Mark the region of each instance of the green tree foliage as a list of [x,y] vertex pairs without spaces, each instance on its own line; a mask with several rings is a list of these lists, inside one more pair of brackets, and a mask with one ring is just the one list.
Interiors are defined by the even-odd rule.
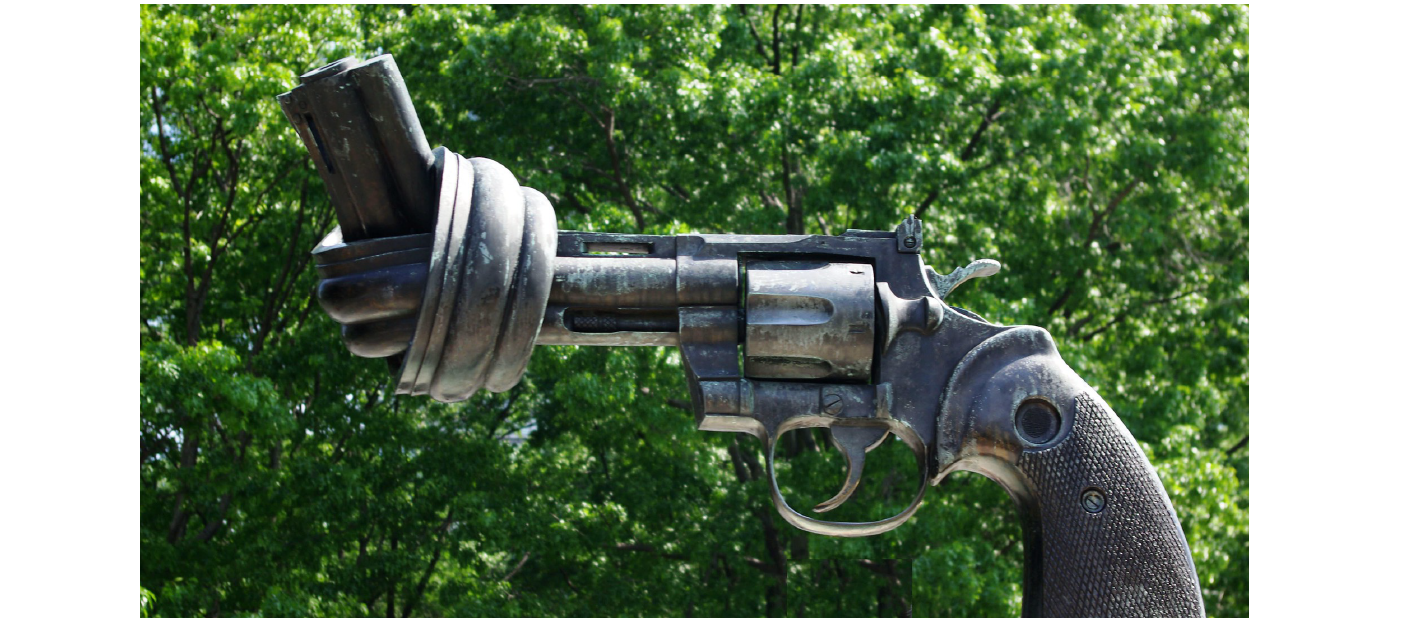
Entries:
[[[917,517],[895,532],[860,540],[809,536],[780,521],[769,505],[760,447],[747,438],[694,431],[676,355],[669,349],[540,348],[519,387],[452,406],[392,396],[385,364],[348,355],[314,301],[308,251],[334,223],[323,186],[273,99],[302,72],[347,55],[396,54],[431,143],[499,161],[552,199],[562,229],[648,232],[839,233],[849,228],[888,229],[909,213],[925,220],[927,262],[943,270],[986,256],[1004,262],[1002,274],[958,291],[954,301],[1003,324],[1037,324],[1052,330],[1066,360],[1111,403],[1155,463],[1188,535],[1210,616],[1248,613],[1248,16],[1245,7],[683,7],[567,7],[143,7],[141,37],[142,585],[151,615],[312,616],[891,615],[1009,615],[1019,613],[1022,551],[1013,508],[1004,492],[982,477],[956,475],[930,491]],[[794,505],[831,496],[843,468],[818,435],[790,438],[779,462]],[[869,463],[863,490],[841,510],[854,517],[881,517],[910,500],[911,456],[897,444]]]

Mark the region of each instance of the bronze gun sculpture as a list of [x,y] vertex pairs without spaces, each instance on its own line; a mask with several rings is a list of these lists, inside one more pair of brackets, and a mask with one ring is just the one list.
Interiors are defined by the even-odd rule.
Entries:
[[[496,162],[429,148],[396,64],[387,54],[362,63],[348,58],[301,76],[302,85],[279,98],[326,183],[340,226],[315,248],[321,306],[341,325],[345,345],[358,356],[388,358],[401,394],[427,395],[444,402],[464,400],[480,389],[502,392],[519,382],[535,345],[678,346],[699,429],[749,433],[763,442],[773,504],[782,516],[801,529],[831,536],[869,536],[896,528],[914,514],[928,487],[958,469],[978,472],[1003,485],[1018,506],[1025,538],[1025,616],[1200,616],[1205,614],[1190,551],[1163,485],[1130,434],[1106,403],[1062,361],[1048,332],[1032,326],[999,326],[945,302],[957,285],[999,271],[998,263],[985,259],[943,275],[921,262],[922,224],[911,216],[893,231],[850,230],[840,235],[637,235],[558,231],[549,201]],[[866,454],[893,434],[913,451],[918,468],[916,498],[902,513],[876,522],[831,522],[802,514],[785,503],[773,471],[775,444],[786,431],[805,427],[825,427],[849,464],[847,478],[838,494],[812,510],[825,513],[849,499],[859,482]]]

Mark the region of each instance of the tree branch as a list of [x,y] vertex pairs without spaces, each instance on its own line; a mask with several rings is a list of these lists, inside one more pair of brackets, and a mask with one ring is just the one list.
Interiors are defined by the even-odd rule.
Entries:
[[[1118,207],[1137,187],[1142,181],[1142,177],[1137,177],[1129,183],[1111,199],[1106,209],[1101,212],[1094,212],[1087,237],[1082,244],[1082,248],[1085,252],[1096,238],[1103,224],[1114,212]],[[1076,283],[1082,276],[1084,269],[1081,265],[1075,272],[1069,283],[1060,295],[1051,305],[1048,311],[1049,316],[1055,314],[1069,299]]]
[[[194,281],[192,250],[192,193],[198,178],[205,175],[210,165],[210,159],[204,150],[198,148],[194,165],[185,188],[178,178],[175,164],[169,147],[165,129],[166,122],[163,116],[161,98],[157,93],[156,85],[150,88],[155,115],[160,149],[163,162],[173,186],[173,190],[178,196],[183,208],[182,230],[183,234],[183,262],[186,324],[185,333],[186,345],[194,345],[199,337],[201,309]],[[194,312],[198,316],[196,320],[198,327],[194,334],[193,319]]]
[[[187,522],[190,516],[183,508],[187,493],[187,488],[185,482],[175,496],[174,506],[167,539],[170,544],[176,544],[185,531]],[[181,451],[179,468],[190,468],[195,465],[198,449],[199,439],[195,431],[188,431],[184,430]],[[180,413],[179,424],[186,415]]]
[[781,149],[782,183],[787,203],[787,217],[785,227],[787,234],[804,234],[805,230],[802,191],[797,189],[792,182],[792,177],[799,169],[797,163],[790,160],[788,142],[790,138],[788,133],[791,129],[791,124],[785,124],[785,130]]
[[414,591],[407,599],[401,614],[402,618],[408,618],[421,599],[434,571],[437,564],[440,560],[444,542],[453,520],[453,508],[450,506],[442,523],[438,529],[439,534],[436,540],[436,547],[433,555]]
[[560,196],[562,199],[557,200],[557,206],[564,204],[581,213],[588,215],[592,212],[590,208],[581,203],[572,189],[568,188],[564,196]]
[[[997,98],[983,115],[979,125],[959,156],[961,164],[967,163],[976,156],[978,147],[986,130],[996,122],[1005,112],[1001,109],[1002,101]],[[933,203],[938,199],[945,187],[941,185],[934,188],[932,190],[916,209],[916,217],[920,219]],[[985,168],[993,167],[999,160],[995,161]]]
[[781,75],[781,62],[780,45],[782,37],[780,33],[779,20],[780,13],[783,5],[779,4],[774,7],[772,22],[773,30],[773,39],[772,43],[773,49],[773,71],[775,75]]
[[288,278],[292,272],[292,267],[295,260],[295,254],[305,219],[305,208],[308,190],[308,177],[302,180],[296,218],[286,249],[284,263],[273,285],[269,287],[263,305],[261,316],[257,325],[255,339],[253,343],[251,357],[259,355],[263,349],[265,342],[271,331],[272,323],[279,304],[289,296],[286,292]]
[[1249,438],[1248,432],[1238,443],[1231,447],[1227,451],[1227,455],[1232,456],[1241,449],[1247,446]]
[[[396,578],[392,576],[388,578],[388,587],[386,595],[386,618],[394,618],[396,609],[398,582]],[[393,556],[397,556],[399,535],[396,527],[391,533],[391,540],[389,549],[389,553]]]
[[736,439],[734,439],[728,448],[736,478],[741,483],[747,483],[751,478],[745,464]]
[[512,408],[515,403],[526,390],[520,381],[512,390],[512,392],[505,403],[498,411],[496,416],[490,425],[486,438],[491,439],[496,433],[497,428],[502,424],[511,413]]
[[794,20],[794,28],[795,40],[791,49],[791,61],[793,69],[797,67],[799,62],[799,55],[801,40],[801,21],[803,10],[805,5],[799,3]]
[[195,187],[196,179],[206,174],[206,168],[210,166],[210,161],[204,150],[198,149],[193,169],[185,186],[179,180],[167,137],[165,129],[166,124],[162,109],[162,98],[157,93],[157,89],[154,84],[150,89],[156,121],[160,153],[174,191],[182,201],[185,207],[190,205],[192,192]]
[[[1086,342],[1116,325],[1121,323],[1130,317],[1137,310],[1131,307],[1124,307],[1117,316],[1105,324],[1082,336],[1082,341]],[[1143,301],[1138,308],[1156,305],[1170,303],[1194,293],[1194,290],[1180,293],[1174,296]],[[1091,320],[1092,316],[1081,321],[1086,322]],[[1076,329],[1070,329],[1071,332]]]
[[766,508],[755,509],[755,514],[759,520],[764,536],[765,546],[775,568],[774,574],[781,580],[785,580],[787,573],[787,560],[773,517]]
[[509,573],[502,577],[502,581],[508,581],[518,573],[527,562],[530,555],[530,551],[525,551],[523,555],[519,561]]
[[1083,342],[1087,342],[1114,326],[1123,322],[1129,317],[1128,313],[1125,311],[1120,313],[1111,320],[1099,327],[1082,336],[1081,339]]
[[643,234],[645,227],[645,221],[643,212],[634,197],[623,172],[620,157],[615,143],[614,134],[615,115],[614,110],[607,108],[608,116],[604,133],[607,149],[610,155],[616,182],[620,190],[623,201],[631,211],[636,221],[637,230]]
[[558,85],[557,91],[565,96],[575,105],[591,118],[599,126],[603,129],[607,126],[604,120],[603,120],[573,93],[562,90]]
[[757,31],[752,20],[749,16],[745,5],[740,4],[738,7],[740,13],[744,18],[749,27],[752,36],[755,42],[756,48],[761,57],[771,66],[773,62],[764,48],[762,40]]
[[746,453],[742,447],[743,441],[747,439],[741,434],[734,434],[735,446],[739,447],[739,453],[743,462],[747,466],[749,473],[749,478],[755,481],[761,479],[764,475],[762,467],[759,464],[756,457]]
[[228,492],[223,494],[220,498],[217,517],[204,528],[197,537],[199,541],[206,542],[210,540],[225,522],[225,517],[232,498],[232,493]]

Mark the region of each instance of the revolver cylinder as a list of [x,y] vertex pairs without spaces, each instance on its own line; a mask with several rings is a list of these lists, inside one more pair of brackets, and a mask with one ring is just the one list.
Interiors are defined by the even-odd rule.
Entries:
[[747,377],[778,379],[827,379],[865,382],[870,378],[873,358],[876,297],[873,267],[867,264],[789,261],[755,261],[747,265],[747,289],[745,297],[744,373]]

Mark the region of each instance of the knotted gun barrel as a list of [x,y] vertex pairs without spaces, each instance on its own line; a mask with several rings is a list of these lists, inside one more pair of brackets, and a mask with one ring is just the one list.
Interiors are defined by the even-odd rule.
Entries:
[[505,167],[486,159],[467,159],[446,149],[430,150],[401,76],[391,56],[383,55],[361,64],[347,58],[301,76],[301,85],[279,99],[289,120],[295,126],[323,178],[340,225],[313,252],[321,280],[317,295],[324,309],[342,325],[342,335],[351,352],[364,357],[389,357],[398,368],[398,393],[429,394],[442,401],[462,400],[482,388],[503,392],[519,380],[529,358],[550,290],[557,228],[551,206],[539,192],[521,187]]
[[[820,259],[821,248],[788,252],[788,260],[760,259],[745,263],[746,302],[740,307],[740,251],[716,256],[698,254],[705,238],[565,232],[557,235],[553,210],[541,193],[521,187],[504,167],[487,159],[467,159],[446,149],[430,150],[394,60],[386,55],[360,64],[348,58],[301,76],[302,85],[279,99],[325,180],[340,225],[314,252],[321,281],[317,295],[324,309],[341,324],[347,347],[358,356],[392,358],[399,366],[398,393],[430,395],[442,401],[461,401],[482,388],[504,391],[518,382],[534,345],[680,345],[683,325],[699,338],[745,348],[746,377],[866,381],[872,368],[875,317],[872,267],[852,250],[840,250],[838,258]],[[714,237],[716,248],[755,241],[749,237]],[[780,251],[783,237],[758,239],[768,252]]]
[[360,64],[350,57],[301,75],[301,86],[277,98],[317,165],[346,241],[432,232],[436,191],[430,173],[435,161],[393,56],[385,54]]
[[[797,528],[837,537],[878,534],[901,526],[921,504],[927,486],[958,470],[977,472],[1003,485],[1019,508],[1025,548],[1024,615],[1202,616],[1200,592],[1184,536],[1158,477],[1125,427],[1091,387],[1064,363],[1048,332],[1033,326],[998,326],[944,301],[964,281],[999,271],[999,263],[981,259],[943,276],[921,262],[922,224],[911,216],[893,231],[849,230],[838,236],[698,234],[666,236],[558,231],[550,202],[494,161],[429,148],[393,59],[383,55],[363,64],[347,59],[301,76],[302,84],[280,100],[326,183],[340,226],[315,248],[321,307],[342,325],[343,341],[356,355],[388,358],[397,375],[397,392],[459,402],[480,390],[504,391],[519,382],[535,345],[677,345],[699,429],[754,434],[764,445],[771,499],[779,514]],[[812,509],[829,512],[854,494],[866,454],[894,435],[916,455],[918,489],[909,508],[874,522],[823,521],[801,514],[783,500],[774,465],[776,444],[787,431],[808,427],[828,428],[831,442],[847,459],[847,477],[837,494]]]

